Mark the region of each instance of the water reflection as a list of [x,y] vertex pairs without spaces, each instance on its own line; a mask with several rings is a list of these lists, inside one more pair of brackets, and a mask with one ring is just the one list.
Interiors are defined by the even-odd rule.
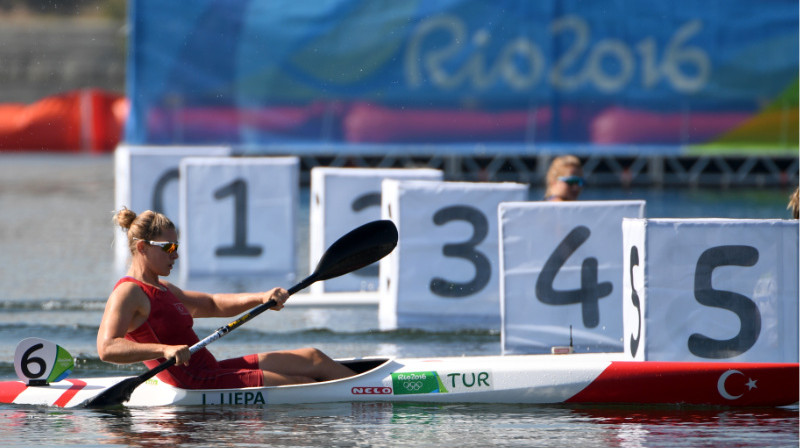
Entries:
[[588,418],[594,423],[611,429],[610,437],[603,441],[608,446],[634,447],[673,446],[729,446],[733,440],[737,446],[796,446],[798,438],[798,407],[735,409],[711,408],[695,408],[651,407],[574,407],[573,412]]
[[547,406],[477,404],[353,403],[332,403],[328,404],[225,408],[220,407],[135,409],[98,412],[77,417],[84,422],[95,421],[99,443],[146,447],[173,445],[205,445],[209,444],[303,446],[483,446],[500,444],[506,446],[601,446],[605,447],[702,446],[728,446],[733,442],[739,446],[796,446],[798,434],[798,408],[732,410],[728,409],[634,408],[622,407],[602,408]]
[[196,409],[167,407],[151,409],[125,409],[114,411],[104,411],[100,413],[102,425],[97,432],[105,436],[99,442],[103,444],[118,444],[137,447],[178,446],[204,445],[212,441],[225,443],[252,442],[255,434],[262,433],[268,424],[264,418],[264,410],[259,408],[215,409],[200,408]]
[[798,408],[719,409],[715,408],[617,407],[553,406],[480,404],[369,403],[329,403],[323,404],[238,407],[189,407],[127,408],[112,410],[59,409],[35,407],[0,406],[0,438],[4,447],[55,445],[159,447],[167,446],[495,446],[686,447],[717,446],[798,446]]

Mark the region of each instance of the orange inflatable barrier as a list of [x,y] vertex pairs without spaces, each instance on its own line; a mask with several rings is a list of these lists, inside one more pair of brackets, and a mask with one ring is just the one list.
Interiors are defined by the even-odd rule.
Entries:
[[84,89],[48,97],[29,105],[19,104],[0,104],[0,151],[40,151],[100,153],[113,151],[121,139],[128,112],[128,104],[126,98],[121,95],[96,89]]

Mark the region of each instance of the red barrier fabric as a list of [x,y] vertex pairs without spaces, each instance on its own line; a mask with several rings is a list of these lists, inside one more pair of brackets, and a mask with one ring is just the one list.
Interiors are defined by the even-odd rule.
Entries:
[[637,143],[664,144],[684,144],[708,142],[718,137],[744,123],[752,114],[744,112],[720,112],[664,113],[613,107],[598,114],[591,126],[591,142],[597,144],[633,144]]
[[[460,110],[394,109],[367,103],[359,103],[352,106],[344,120],[344,131],[345,139],[350,142],[428,142],[451,141],[518,141],[543,140],[551,136],[553,119],[551,109],[547,107],[531,110],[521,110],[498,112],[475,110]],[[574,112],[568,109],[560,111],[565,125],[570,124],[574,119]]]
[[127,99],[122,95],[95,89],[83,89],[48,97],[29,105],[15,103],[9,104],[0,104],[0,151],[32,151],[100,153],[113,151],[121,139],[128,108]]

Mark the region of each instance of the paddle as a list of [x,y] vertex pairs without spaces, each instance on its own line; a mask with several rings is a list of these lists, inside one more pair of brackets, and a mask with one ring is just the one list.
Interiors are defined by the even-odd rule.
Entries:
[[[351,231],[332,244],[320,259],[314,272],[299,283],[289,289],[288,294],[293,294],[316,282],[338,277],[376,262],[391,252],[397,244],[398,234],[394,224],[386,219],[368,223]],[[86,403],[84,407],[105,407],[119,405],[129,400],[134,389],[160,372],[174,365],[176,360],[171,358],[156,367],[138,376],[125,379],[104,391]],[[264,311],[276,305],[274,299],[254,308],[234,321],[218,329],[213,333],[188,349],[194,353],[260,314]]]

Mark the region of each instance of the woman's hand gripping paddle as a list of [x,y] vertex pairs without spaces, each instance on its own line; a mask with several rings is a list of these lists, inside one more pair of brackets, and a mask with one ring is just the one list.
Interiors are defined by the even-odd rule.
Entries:
[[[317,282],[337,277],[358,270],[379,260],[391,252],[397,246],[398,234],[395,225],[386,219],[368,223],[351,231],[332,244],[320,259],[314,272],[299,283],[289,289],[288,294],[293,294]],[[175,358],[171,358],[156,367],[138,376],[126,379],[107,389],[86,403],[84,407],[106,407],[118,405],[128,401],[134,389],[160,372],[175,364]],[[194,353],[214,341],[277,304],[273,299],[258,306],[236,320],[217,330],[209,336],[190,347],[190,352]]]

